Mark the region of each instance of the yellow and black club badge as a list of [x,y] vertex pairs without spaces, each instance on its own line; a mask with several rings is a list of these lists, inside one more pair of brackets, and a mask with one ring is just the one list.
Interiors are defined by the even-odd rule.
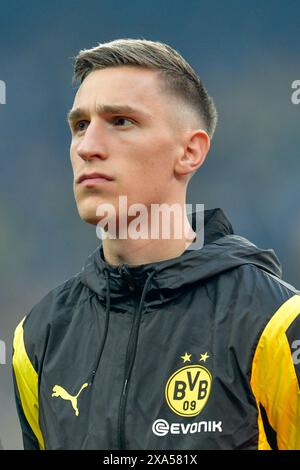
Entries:
[[[191,364],[183,367],[174,372],[167,382],[165,389],[165,396],[168,404],[172,411],[181,416],[195,416],[199,414],[207,403],[211,390],[212,376],[208,369],[202,365],[198,364]],[[192,355],[186,353],[182,358],[184,363],[189,362]],[[201,355],[199,360],[205,362],[209,357],[207,353]]]

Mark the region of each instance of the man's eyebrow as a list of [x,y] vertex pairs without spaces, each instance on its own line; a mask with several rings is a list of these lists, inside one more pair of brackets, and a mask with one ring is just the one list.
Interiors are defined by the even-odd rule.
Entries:
[[[98,115],[109,114],[134,114],[139,115],[150,118],[151,116],[150,114],[140,109],[132,107],[128,105],[115,105],[103,104],[97,106],[96,110]],[[67,121],[72,122],[85,118],[87,114],[82,108],[76,108],[70,110],[67,115]]]
[[67,119],[70,124],[72,122],[78,120],[84,117],[85,114],[83,110],[79,108],[75,108],[77,109],[71,109],[67,114]]

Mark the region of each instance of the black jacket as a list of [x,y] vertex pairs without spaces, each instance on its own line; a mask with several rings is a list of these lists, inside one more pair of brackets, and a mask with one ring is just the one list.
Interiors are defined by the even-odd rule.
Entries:
[[280,279],[281,269],[273,250],[260,249],[244,238],[233,234],[232,226],[220,209],[205,211],[205,243],[202,249],[186,251],[180,256],[164,261],[133,267],[126,265],[113,267],[105,262],[101,246],[90,255],[82,271],[47,294],[20,323],[15,332],[13,363],[16,399],[22,429],[25,448],[72,449],[300,449],[299,353],[300,303],[299,292]]

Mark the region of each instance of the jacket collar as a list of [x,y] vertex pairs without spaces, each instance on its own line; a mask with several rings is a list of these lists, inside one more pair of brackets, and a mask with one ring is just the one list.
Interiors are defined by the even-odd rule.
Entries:
[[[128,308],[128,302],[135,293],[141,295],[147,279],[151,274],[151,281],[148,285],[148,290],[144,303],[150,307],[158,306],[172,298],[181,295],[190,284],[198,282],[243,264],[254,264],[267,271],[277,276],[281,276],[281,267],[273,250],[260,249],[243,237],[235,235],[231,224],[221,209],[204,210],[204,244],[202,248],[197,250],[186,250],[178,257],[153,263],[149,263],[133,267],[126,264],[117,267],[109,264],[104,258],[102,244],[90,255],[81,273],[81,282],[95,292],[104,300],[106,296],[109,282],[110,300],[111,304],[119,304],[118,308],[124,311]],[[192,228],[198,233],[195,225],[196,213],[192,213]]]

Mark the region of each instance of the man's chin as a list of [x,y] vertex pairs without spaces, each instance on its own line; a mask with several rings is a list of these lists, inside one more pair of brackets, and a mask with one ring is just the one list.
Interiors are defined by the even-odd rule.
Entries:
[[94,216],[95,217],[89,216],[84,216],[80,215],[81,219],[85,222],[92,225],[96,226],[97,225],[99,220],[98,218]]
[[97,217],[96,211],[97,213],[97,207],[86,207],[81,206],[77,207],[80,218],[85,222],[92,225],[97,225],[98,221],[102,218],[98,216]]
[[87,223],[95,226],[98,224],[106,225],[107,221],[108,222],[113,225],[115,225],[116,218],[115,213],[113,210],[111,214],[107,212],[100,214],[97,215],[97,207],[93,208],[78,208],[79,215],[82,220]]
[[97,211],[100,203],[102,202],[97,199],[99,198],[91,197],[86,197],[78,200],[78,197],[76,200],[77,209],[80,217],[83,221],[89,224],[93,225],[97,225],[98,222],[101,218],[101,216],[97,215]]

